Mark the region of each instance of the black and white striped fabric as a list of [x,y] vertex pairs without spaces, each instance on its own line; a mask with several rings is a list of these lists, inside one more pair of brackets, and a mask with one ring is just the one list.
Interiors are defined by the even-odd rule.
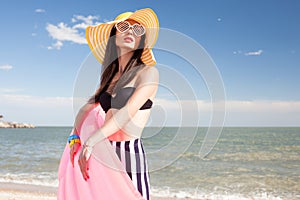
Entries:
[[150,186],[148,170],[147,162],[145,154],[142,143],[140,139],[134,139],[136,140],[124,141],[110,141],[122,163],[133,183],[137,190],[141,193],[145,200],[149,200],[150,199],[149,194]]

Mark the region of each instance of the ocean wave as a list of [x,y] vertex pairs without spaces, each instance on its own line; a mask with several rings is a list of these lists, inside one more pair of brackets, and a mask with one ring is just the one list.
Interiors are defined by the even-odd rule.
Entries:
[[[299,199],[300,195],[298,194],[286,194],[282,195],[276,194],[272,192],[262,191],[255,191],[251,193],[244,194],[240,193],[235,193],[229,188],[225,188],[220,186],[216,186],[210,191],[206,191],[202,188],[198,187],[194,189],[190,188],[178,189],[166,186],[160,187],[152,186],[150,194],[154,197],[174,198],[183,199],[187,198],[192,199],[220,200],[248,200],[252,199],[259,200],[266,200],[264,199],[273,200],[282,200],[286,199],[293,200]],[[46,173],[38,174],[8,174],[0,174],[0,182],[7,183],[11,183],[22,184],[27,185],[27,184],[39,186],[45,186],[57,188],[58,186],[58,181],[55,174]]]
[[275,161],[279,160],[284,161],[294,161],[299,159],[299,154],[295,152],[287,154],[283,152],[279,152],[259,151],[254,151],[252,152],[228,152],[221,154],[212,154],[207,157],[208,158],[203,159],[209,161],[215,160],[228,161]]
[[25,173],[15,174],[7,173],[5,174],[0,174],[0,182],[6,183],[10,183],[27,184],[41,186],[58,187],[57,173],[47,173],[31,174]]

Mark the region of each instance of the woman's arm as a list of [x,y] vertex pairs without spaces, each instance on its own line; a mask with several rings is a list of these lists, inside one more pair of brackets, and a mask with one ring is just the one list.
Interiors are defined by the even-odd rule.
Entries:
[[113,113],[113,116],[103,124],[103,126],[99,129],[87,140],[86,145],[91,147],[103,139],[113,134],[126,125],[132,118],[136,113],[149,98],[154,96],[157,90],[158,86],[159,75],[158,70],[154,67],[148,67],[142,70],[138,76],[136,84],[136,89],[130,98],[125,106],[119,110]]
[[[85,105],[81,107],[81,108],[78,112],[76,116],[74,124],[73,132],[72,134],[80,135],[79,129],[80,130],[82,125],[85,118],[89,112],[95,105],[95,104],[86,103]],[[72,164],[73,168],[74,166],[74,157],[78,150],[80,146],[80,143],[74,143],[70,148],[70,160]]]
[[81,135],[80,134],[81,127],[85,118],[89,112],[90,110],[94,108],[95,104],[87,103],[85,105],[81,107],[77,114],[75,119],[73,133],[77,135]]

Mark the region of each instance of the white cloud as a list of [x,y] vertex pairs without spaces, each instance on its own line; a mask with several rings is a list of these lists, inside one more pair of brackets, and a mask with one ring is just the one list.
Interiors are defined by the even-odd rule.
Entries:
[[103,19],[104,24],[105,23],[113,21],[113,19]]
[[2,65],[0,66],[0,70],[10,70],[14,67],[13,66],[6,64],[7,65]]
[[232,51],[234,52],[232,53],[236,55],[237,54],[242,54],[242,51],[240,50],[236,51]]
[[84,23],[80,23],[75,25],[71,28],[74,29],[84,29],[84,30],[88,27],[86,26],[90,26],[88,24]]
[[85,36],[85,30],[87,26],[99,24],[99,22],[94,22],[94,20],[98,20],[99,17],[90,15],[86,17],[81,15],[74,15],[74,16],[71,20],[71,22],[76,24],[70,26],[63,22],[61,22],[56,25],[51,24],[47,24],[46,29],[48,32],[50,37],[51,37],[56,41],[53,45],[48,47],[48,49],[56,49],[60,50],[63,45],[63,42],[67,41],[72,42],[79,44],[87,44]]
[[231,126],[300,126],[300,101],[228,101],[226,104],[227,110],[226,121],[226,125]]
[[[226,101],[226,106],[225,113],[226,111],[225,124],[227,126],[300,126],[300,101],[260,101]],[[176,102],[174,101],[163,99],[155,99],[155,105],[159,105],[163,110],[167,123],[174,125],[180,124],[180,116],[176,118],[180,113],[182,109],[190,110],[197,109],[194,105],[198,105],[198,109],[200,118],[200,125],[205,126],[209,125],[212,117],[212,110],[213,106],[211,102],[207,101],[202,101],[198,100],[197,102],[187,101]],[[152,113],[154,119],[157,118],[161,118],[162,113]],[[223,108],[217,103],[215,105],[217,109]],[[191,119],[196,116],[190,116],[190,120]],[[172,120],[171,122],[168,118]]]
[[249,52],[245,53],[246,56],[258,56],[262,54],[263,52],[263,50],[257,50],[259,51]]
[[270,112],[274,111],[281,112],[300,112],[300,102],[298,101],[227,101],[226,104],[228,110],[232,112],[242,112],[240,111],[247,112]]
[[[0,94],[1,115],[4,115],[5,120],[31,123],[37,125],[65,125],[72,126],[74,118],[79,108],[86,100],[80,99],[74,102],[72,97],[43,97],[24,95]],[[226,101],[226,108],[225,126],[300,126],[300,101]],[[159,125],[168,126],[187,126],[189,121],[194,120],[198,117],[200,121],[200,126],[209,126],[212,115],[212,104],[208,101],[184,101],[178,102],[171,100],[157,98],[155,99],[148,125],[151,126]],[[184,112],[188,114],[183,120],[182,118]],[[198,111],[197,117],[193,114]]]
[[0,95],[0,104],[2,108],[0,114],[4,116],[4,120],[9,121],[13,121],[25,123],[31,123],[35,125],[72,125],[73,119],[72,98],[66,97],[43,97],[24,95],[17,95],[7,94],[5,95]]
[[25,90],[23,89],[9,88],[0,88],[0,92],[3,93],[14,93],[17,92]]
[[57,25],[57,26],[50,24],[47,25],[46,29],[49,33],[49,34],[52,38],[61,42],[64,41],[69,41],[80,44],[85,44],[87,43],[84,37],[84,35],[79,33],[78,30],[72,28],[62,22]]
[[86,17],[81,15],[74,15],[74,17],[70,20],[74,23],[80,21],[82,21],[81,25],[83,24],[85,27],[89,25],[94,25],[96,24],[92,21],[97,20],[100,18],[97,16],[92,16],[90,15]]
[[52,46],[49,46],[47,47],[49,51],[50,50],[55,49],[60,50],[63,45],[63,43],[62,42],[58,40],[56,43],[52,44]]
[[38,13],[44,13],[47,12],[43,9],[36,9],[35,12]]

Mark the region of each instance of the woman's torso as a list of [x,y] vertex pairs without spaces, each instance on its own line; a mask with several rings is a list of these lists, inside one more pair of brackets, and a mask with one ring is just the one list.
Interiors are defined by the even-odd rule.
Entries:
[[[132,140],[138,138],[140,138],[143,130],[147,122],[150,115],[150,111],[155,93],[145,102],[145,103],[142,108],[138,110],[134,116],[130,119],[128,123],[116,132],[107,138],[110,140],[113,141],[125,141]],[[128,98],[130,98],[131,95],[127,97],[124,96],[125,100],[121,99],[123,95],[115,96],[119,94],[115,94],[111,95],[112,91],[112,86],[109,86],[107,90],[105,95],[103,95],[102,100],[107,102],[108,101],[111,103],[109,107],[106,112],[105,121],[110,120],[113,115],[118,110],[123,106],[118,104],[123,104],[127,102]],[[128,90],[131,88],[134,90],[136,87],[135,82],[136,84],[136,76],[132,81],[122,88],[121,90]],[[103,101],[101,105],[101,101],[100,100],[100,105],[103,107],[104,106]],[[117,75],[113,80],[119,78]],[[103,99],[104,98],[109,98],[107,99]],[[116,100],[115,104],[114,100]],[[133,93],[134,91],[130,92]]]

